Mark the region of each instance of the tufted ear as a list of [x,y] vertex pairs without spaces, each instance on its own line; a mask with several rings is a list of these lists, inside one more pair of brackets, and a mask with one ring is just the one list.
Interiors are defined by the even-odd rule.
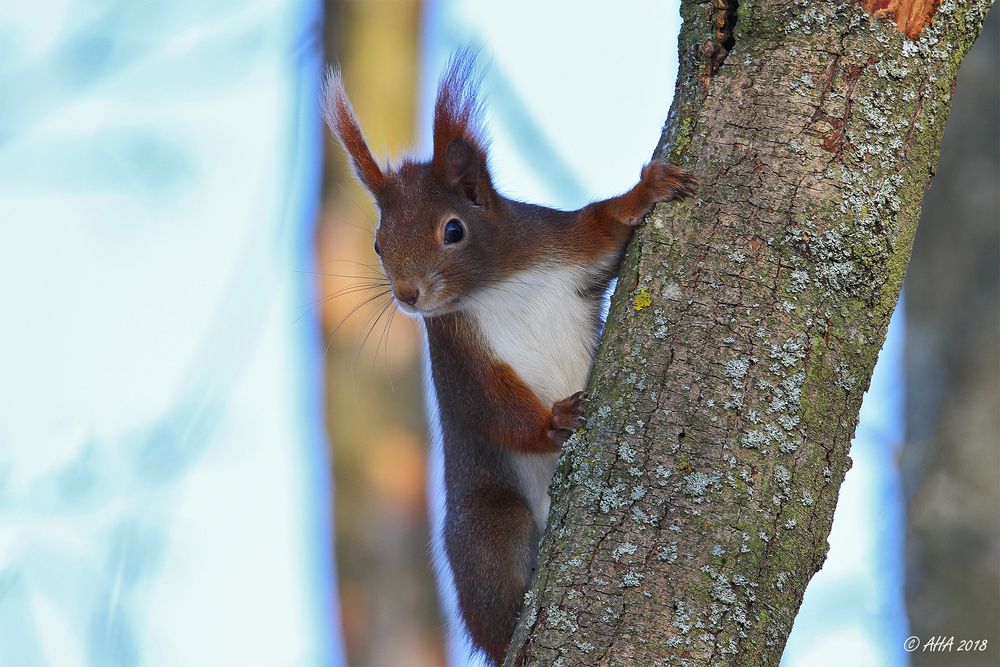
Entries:
[[493,197],[493,190],[487,166],[486,144],[482,137],[481,126],[482,107],[477,95],[480,76],[477,72],[475,51],[467,48],[457,51],[451,58],[439,84],[434,112],[433,142],[434,148],[432,167],[437,175],[476,205],[489,206]]
[[385,175],[375,160],[365,140],[346,94],[340,72],[332,68],[328,70],[324,88],[324,113],[326,121],[332,132],[338,139],[350,157],[355,173],[371,194],[377,198],[385,183]]
[[489,207],[492,203],[492,186],[487,168],[485,154],[462,139],[455,139],[448,146],[445,153],[445,180],[471,202],[478,206]]

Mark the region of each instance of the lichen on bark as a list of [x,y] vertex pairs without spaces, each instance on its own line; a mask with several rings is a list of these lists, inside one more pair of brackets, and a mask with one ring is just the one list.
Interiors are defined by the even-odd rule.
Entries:
[[915,40],[851,2],[683,2],[678,88],[656,156],[670,158],[696,174],[701,183],[696,199],[658,206],[634,238],[624,263],[591,380],[586,429],[569,440],[552,488],[553,505],[536,575],[507,661],[509,665],[644,664],[777,664],[806,586],[825,559],[829,530],[861,402],[902,283],[925,187],[934,168],[955,74],[990,5],[985,0],[941,2],[931,22]]

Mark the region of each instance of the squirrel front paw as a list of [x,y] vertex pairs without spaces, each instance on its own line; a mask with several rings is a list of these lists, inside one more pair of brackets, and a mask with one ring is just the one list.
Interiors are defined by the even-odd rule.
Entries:
[[583,416],[583,403],[586,397],[585,392],[580,391],[553,404],[548,437],[552,444],[560,446],[568,439],[573,432],[584,425]]
[[655,160],[648,163],[641,172],[640,182],[646,189],[652,203],[686,198],[694,194],[697,181],[694,176],[672,163]]
[[692,175],[673,164],[655,159],[642,168],[640,181],[635,188],[641,199],[641,205],[636,215],[628,216],[624,222],[630,226],[637,226],[656,203],[686,198],[694,194],[697,181]]

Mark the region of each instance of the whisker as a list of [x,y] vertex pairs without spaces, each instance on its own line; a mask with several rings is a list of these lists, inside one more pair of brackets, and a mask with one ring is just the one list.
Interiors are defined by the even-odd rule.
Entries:
[[352,365],[352,382],[356,384],[356,378],[357,364],[363,351],[365,345],[375,328],[384,315],[386,311],[392,304],[391,298],[377,311],[377,315],[362,340],[355,353]]
[[493,285],[482,288],[482,291],[499,291],[505,293],[523,300],[530,297],[523,292],[519,292],[506,287],[507,286]]
[[319,262],[320,265],[325,265],[337,262],[350,263],[372,270],[382,275],[381,268],[376,264],[372,264],[350,259],[342,258],[340,259],[332,259]]
[[360,356],[367,341],[373,332],[377,324],[381,319],[389,305],[391,305],[391,300],[387,300],[387,302],[383,304],[374,311],[365,322],[364,327],[368,328],[355,352],[354,363],[355,367]]
[[462,295],[466,298],[473,299],[471,300],[475,301],[481,305],[484,309],[489,310],[490,310],[485,304],[474,296],[470,294],[465,294],[467,295]]
[[395,317],[399,309],[393,308],[384,331],[385,342],[383,359],[384,361],[384,371],[389,381],[390,389],[394,394],[395,388],[391,372],[390,374],[388,363],[388,347],[390,342],[391,328]]
[[432,272],[436,273],[440,267],[443,262],[444,258],[443,254],[442,256],[440,256],[437,263],[432,270]]
[[310,303],[301,305],[302,311],[298,317],[293,321],[297,322],[309,312],[310,310],[339,297],[380,288],[381,287],[388,287],[384,285],[370,285],[366,286],[350,286],[324,296]]
[[326,348],[326,353],[328,353],[334,337],[337,332],[350,317],[361,308],[375,300],[386,296],[391,292],[387,288],[386,290],[367,298],[363,301],[352,308],[340,321],[328,336],[328,342]]
[[[482,292],[495,291],[503,292],[513,297],[521,302],[527,302],[530,298],[530,293],[520,291],[516,291],[505,285],[498,285],[494,284],[481,288]],[[464,282],[473,271],[468,270],[464,271],[460,270],[450,275],[446,275],[442,274],[442,278],[447,281]],[[530,288],[534,285],[526,281],[518,280],[513,280],[512,282],[520,284]],[[471,298],[488,310],[486,304],[468,294],[463,296]]]
[[369,229],[360,225],[353,223],[345,219],[337,220],[337,224],[344,224],[348,226],[359,230],[365,232],[369,232]]
[[388,353],[387,349],[388,345],[388,333],[397,309],[394,308],[388,318],[378,341],[371,366],[372,370],[377,360],[378,354],[383,343],[385,341],[386,347],[384,358],[386,372],[388,375],[388,362],[387,357]]
[[342,194],[359,210],[369,223],[371,226],[372,235],[374,236],[376,229],[376,224],[369,214],[354,198],[347,188],[345,183],[341,182],[339,186]]
[[383,282],[387,282],[386,278],[380,274],[378,275],[367,275],[369,276],[361,275],[345,274],[308,271],[303,270],[296,272],[300,273],[318,276],[365,280],[379,280]]

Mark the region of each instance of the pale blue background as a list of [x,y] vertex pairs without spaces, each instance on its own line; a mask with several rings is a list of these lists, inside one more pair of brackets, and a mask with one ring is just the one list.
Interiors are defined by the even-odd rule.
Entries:
[[322,434],[320,368],[314,322],[297,318],[309,297],[309,266],[321,143],[315,100],[320,62],[313,34],[320,3],[270,0],[137,2],[6,2],[0,10],[0,530],[0,665],[311,665],[339,663],[339,624],[332,608],[328,470]]

